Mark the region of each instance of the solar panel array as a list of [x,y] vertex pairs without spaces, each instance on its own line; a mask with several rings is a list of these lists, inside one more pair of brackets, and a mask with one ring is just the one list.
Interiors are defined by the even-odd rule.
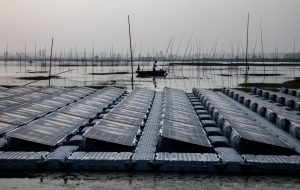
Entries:
[[186,95],[184,91],[168,88],[164,88],[164,108],[162,124],[162,130],[161,137],[165,138],[192,144],[210,148],[211,144],[208,139],[204,130],[200,123],[195,111],[191,103]]
[[229,102],[225,100],[212,91],[199,89],[197,92],[201,100],[205,105],[218,123],[221,128],[223,132],[231,142],[234,147],[241,152],[250,153],[256,153],[261,152],[263,147],[267,147],[269,149],[264,152],[270,151],[274,153],[278,152],[279,153],[282,151],[286,153],[293,152],[293,148],[272,134],[262,127],[251,118],[245,112]]
[[136,88],[109,112],[100,122],[95,125],[89,130],[84,133],[83,136],[88,139],[113,143],[128,146],[132,146],[136,144],[136,136],[140,131],[140,127],[144,126],[144,119],[146,118],[152,103],[154,94],[154,91],[140,88]]
[[278,103],[270,101],[265,101],[267,100],[257,95],[249,94],[241,91],[229,89],[223,89],[223,93],[233,98],[233,97],[238,101],[243,104],[275,124],[280,128],[289,133],[294,137],[300,139],[300,113],[297,111],[293,110],[290,108]]
[[[34,171],[42,169],[60,171],[70,170],[102,171],[106,170],[115,171],[131,170],[140,171],[178,171],[211,172],[246,172],[259,171],[272,173],[278,171],[299,173],[300,156],[296,154],[298,140],[293,137],[289,138],[281,133],[288,134],[271,123],[250,110],[222,93],[196,89],[191,93],[186,93],[180,90],[165,88],[163,92],[155,92],[151,90],[138,88],[129,93],[117,88],[106,88],[99,90],[95,90],[88,88],[35,88],[27,87],[6,89],[0,87],[0,170],[19,170]],[[228,95],[236,99],[243,93],[229,91]],[[257,102],[252,102],[253,107],[264,108]],[[294,154],[290,156],[282,155],[259,155],[257,154]],[[277,130],[269,130],[270,125],[274,126]],[[269,100],[260,99],[263,103]]]
[[[48,106],[54,109],[60,106],[65,106],[61,109],[52,113],[48,114],[42,118],[36,120],[20,127],[6,134],[9,138],[19,140],[50,146],[54,146],[60,143],[66,139],[66,137],[78,130],[79,127],[83,126],[97,113],[103,110],[109,104],[106,100],[110,98],[110,103],[125,91],[113,88],[106,88],[95,93],[93,93],[94,91],[84,88],[82,89],[76,89],[66,93],[56,96],[49,100],[42,100],[40,105]],[[85,101],[95,101],[96,106],[88,105],[84,105]],[[103,97],[107,97],[109,94],[109,97],[102,102],[101,107],[99,104]],[[76,100],[80,100],[73,103],[70,103]],[[53,100],[54,104],[51,104]],[[70,104],[65,107],[66,104]],[[54,105],[52,107],[49,105]],[[92,93],[94,94],[90,95]]]
[[231,95],[230,96],[236,95],[244,97],[244,101],[246,100],[250,100],[252,105],[248,106],[251,107],[255,102],[256,106],[257,107],[252,107],[253,111],[259,111],[258,109],[262,108],[263,107],[267,109],[271,110],[276,113],[278,115],[288,119],[289,120],[296,123],[300,125],[300,117],[298,114],[298,112],[287,108],[287,107],[281,105],[274,102],[266,101],[265,99],[237,90],[230,89],[226,89],[228,96],[230,91]]
[[[279,111],[278,112],[273,110],[270,105],[267,107],[259,102],[255,99],[251,99],[244,95],[244,93],[239,93],[239,91],[235,91],[227,89],[223,89],[224,92],[218,92],[219,96],[221,96],[226,99],[227,99],[238,106],[246,112],[253,117],[256,116],[255,119],[260,123],[270,132],[279,138],[286,142],[291,146],[294,147],[297,152],[300,153],[300,141],[299,143],[300,135],[300,124],[293,121],[287,116],[282,115],[283,112]],[[290,112],[290,117],[296,117],[300,118],[300,116],[295,116],[295,112],[287,107],[284,107],[280,104],[272,103],[275,107],[282,107],[287,110],[286,111]],[[261,101],[265,101],[270,103],[272,102],[265,99],[260,99]],[[225,93],[231,96],[230,97],[226,96]]]
[[291,108],[295,110],[300,111],[300,97],[293,96],[289,94],[286,94],[282,92],[275,92],[267,90],[255,88],[251,88],[251,93],[263,97],[263,98],[271,100],[271,102],[276,102],[282,104]]

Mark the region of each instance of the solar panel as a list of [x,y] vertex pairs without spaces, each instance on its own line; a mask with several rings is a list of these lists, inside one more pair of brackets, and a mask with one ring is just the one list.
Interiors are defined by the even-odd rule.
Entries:
[[149,110],[148,107],[142,107],[134,105],[128,104],[125,103],[125,104],[121,102],[122,103],[120,103],[116,106],[119,108],[126,109],[138,112],[144,113],[148,113]]
[[42,118],[27,125],[18,128],[11,132],[7,133],[7,136],[13,138],[27,141],[46,145],[53,146],[54,146],[64,140],[67,136],[73,132],[78,128],[78,126],[70,124],[60,122],[56,121],[43,119]]
[[21,104],[19,103],[18,102],[7,99],[0,101],[0,105],[4,108],[6,109],[10,109],[19,105]]
[[3,99],[9,97],[13,96],[13,94],[12,93],[4,92],[0,92],[0,99],[3,98]]
[[78,127],[83,125],[88,122],[88,119],[71,115],[63,113],[62,113],[57,112],[50,114],[45,117],[45,119],[50,120],[58,121],[63,123],[70,124],[75,126],[79,126]]
[[162,118],[173,121],[177,121],[176,122],[189,124],[201,127],[201,125],[198,118],[186,117],[187,116],[177,115],[164,115]]
[[211,147],[211,145],[203,129],[203,128],[196,126],[177,122],[164,120],[163,119],[162,136],[167,138],[181,141],[193,144],[209,147]]
[[40,89],[39,88],[39,92],[46,94],[52,95],[64,92],[64,91],[68,89],[62,89],[51,87],[47,87],[49,88],[45,87]]
[[106,107],[111,103],[113,102],[111,101],[106,100],[102,101],[94,100],[88,97],[86,98],[85,98],[79,101],[76,102],[81,103],[83,103],[81,104],[97,107],[99,107],[99,110],[101,106],[102,108]]
[[23,111],[13,110],[12,110],[5,112],[1,112],[0,115],[0,121],[13,124],[20,125],[28,122],[34,119],[35,115],[29,114]]
[[135,143],[135,138],[139,130],[139,127],[118,122],[114,122],[103,119],[102,120],[89,130],[83,134],[84,137],[101,141],[109,142],[129,146],[133,146]]
[[100,113],[100,109],[96,107],[85,105],[84,105],[80,103],[74,103],[74,106],[73,104],[65,107],[59,110],[59,112],[68,114],[72,115],[89,119],[94,117],[99,111]]
[[149,109],[150,107],[150,101],[145,101],[143,102],[136,99],[132,100],[128,100],[126,97],[122,102],[122,104],[128,104],[132,106],[141,107],[145,107]]
[[209,99],[218,110],[223,117],[224,117],[227,122],[229,122],[232,128],[231,139],[232,143],[241,151],[244,153],[252,153],[262,151],[266,152],[268,150],[261,150],[268,147],[269,151],[270,151],[274,154],[282,152],[292,152],[292,148],[287,144],[282,141],[277,137],[267,131],[263,128],[259,126],[259,124],[247,115],[244,111],[240,109],[236,106],[225,100],[220,96],[210,91],[204,90],[199,90],[203,95]]
[[144,119],[146,118],[146,113],[143,113],[130,110],[116,107],[117,108],[115,108],[111,111],[109,112],[112,113],[119,114],[127,116],[132,116],[130,117],[134,116],[135,118]]
[[12,129],[16,127],[16,125],[8,124],[9,123],[0,122],[0,135],[6,132],[7,131]]
[[104,115],[104,119],[114,121],[128,124],[138,126],[142,126],[144,123],[144,119],[142,119],[134,117],[118,114],[112,113],[108,113],[105,117]]

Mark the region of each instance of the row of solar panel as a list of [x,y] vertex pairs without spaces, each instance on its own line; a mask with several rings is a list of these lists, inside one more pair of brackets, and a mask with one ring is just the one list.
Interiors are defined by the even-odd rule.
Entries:
[[[21,87],[19,88],[12,88],[2,93],[6,93],[6,96],[0,98],[0,107],[2,111],[4,111],[23,105],[23,104],[35,102],[40,100],[41,99],[48,99],[46,98],[51,96],[49,95],[61,94],[64,92],[69,92],[68,95],[77,96],[79,95],[76,93],[81,93],[84,91],[94,92],[94,90],[87,88],[75,88],[77,89],[71,88],[47,87],[45,88],[24,87]],[[77,91],[73,93],[72,92],[73,90]],[[0,96],[1,96],[1,92],[0,91]]]
[[[283,106],[280,104],[268,101],[265,99],[258,96],[251,94],[253,95],[238,90],[228,89],[223,89],[223,93],[236,100],[251,108],[253,111],[258,112],[262,115],[265,115],[268,109],[270,113],[268,113],[271,122],[277,122],[277,118],[279,120],[282,118],[287,118],[287,119],[296,123],[300,123],[300,118],[297,111],[291,110],[290,108]],[[271,114],[271,112],[275,113],[279,113],[277,115]],[[284,126],[284,123],[280,124]]]
[[54,95],[45,95],[44,94],[45,98],[42,96],[35,101],[26,103],[18,106],[14,108],[7,109],[0,112],[0,134],[4,133],[15,128],[20,125],[23,125],[29,122],[45,115],[76,100],[93,92],[94,91],[89,89],[83,88],[85,89],[74,89],[71,91],[65,92],[67,91],[61,91]]
[[106,142],[116,144],[127,147],[131,147],[136,145],[137,141],[136,137],[141,131],[141,127],[143,127],[146,118],[152,103],[154,94],[154,91],[140,88],[136,88],[127,96],[111,110],[95,125],[89,130],[84,133],[83,135],[85,139],[86,146],[91,147],[98,142]]
[[246,106],[250,108],[254,111],[258,113],[262,116],[266,118],[280,128],[294,136],[296,138],[300,139],[300,117],[299,113],[283,107],[277,104],[275,104],[254,96],[240,91],[228,89],[223,89],[223,93],[224,93],[232,98],[233,98]]
[[294,154],[295,150],[290,146],[265,129],[245,112],[218,95],[212,91],[209,90],[193,89],[194,94],[199,97],[201,101],[209,111],[213,118],[221,129],[226,137],[229,139],[232,146],[242,153],[263,154]]
[[290,134],[278,127],[273,123],[268,120],[267,118],[263,117],[258,113],[254,112],[248,107],[238,102],[221,92],[215,92],[224,99],[233,104],[241,109],[250,116],[250,117],[255,119],[258,124],[259,122],[260,126],[262,126],[268,131],[273,134],[280,139],[288,144],[295,149],[296,152],[300,153],[300,143],[298,139],[294,137]]
[[169,88],[165,88],[164,91],[163,111],[162,130],[161,135],[162,137],[160,141],[159,151],[170,151],[168,152],[177,151],[184,151],[201,152],[212,151],[212,146],[198,118],[194,108],[186,95],[184,91]]
[[[75,91],[78,97],[71,98],[61,102],[56,101],[57,106],[63,107],[55,112],[54,112],[34,121],[20,127],[6,134],[7,137],[10,138],[10,147],[17,147],[21,144],[25,145],[23,141],[28,142],[28,149],[30,149],[31,143],[48,146],[54,146],[64,141],[66,137],[78,130],[82,126],[86,124],[96,113],[100,112],[105,108],[115,99],[121,95],[124,91],[119,89],[111,88],[105,88],[91,95],[87,94],[80,94],[80,91]],[[68,105],[64,107],[63,106],[75,100],[79,100]],[[23,149],[27,147],[22,146]]]
[[291,95],[280,92],[275,92],[267,90],[255,88],[251,88],[251,93],[255,94],[271,101],[272,102],[276,102],[291,108],[292,109],[299,111],[300,111],[300,97],[292,96]]
[[297,89],[290,89],[283,87],[280,89],[281,92],[292,96],[299,97],[300,99],[300,90],[299,89],[295,90]]

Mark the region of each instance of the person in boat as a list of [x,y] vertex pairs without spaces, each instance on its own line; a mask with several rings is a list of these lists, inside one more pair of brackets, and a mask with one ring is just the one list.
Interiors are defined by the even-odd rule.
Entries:
[[153,66],[153,72],[157,71],[156,70],[156,68],[157,64],[156,66],[157,62],[156,59]]
[[138,64],[137,70],[139,73],[140,69],[140,65]]

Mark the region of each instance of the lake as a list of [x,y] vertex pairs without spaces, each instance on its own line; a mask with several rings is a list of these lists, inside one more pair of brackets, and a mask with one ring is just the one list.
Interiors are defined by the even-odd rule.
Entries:
[[[193,87],[204,88],[238,87],[238,84],[245,82],[245,66],[192,66],[184,65],[168,66],[166,63],[160,62],[157,69],[166,69],[168,74],[166,77],[144,78],[137,78],[135,72],[134,75],[134,87],[146,87],[152,89],[161,90],[165,87],[170,87],[190,91]],[[51,86],[91,86],[114,85],[122,87],[131,88],[131,67],[126,63],[112,63],[108,62],[102,63],[95,63],[94,66],[78,62],[62,63],[54,62],[51,71],[51,75],[56,75],[56,78],[51,78]],[[48,76],[49,65],[44,66],[40,63],[10,62],[0,62],[0,85],[10,85],[19,86],[23,85],[36,86],[48,86],[48,80],[26,80],[30,77]],[[248,76],[248,82],[266,82],[279,83],[294,79],[296,77],[300,77],[300,67],[295,66],[267,67],[258,67],[250,66],[249,74],[269,75],[267,76]],[[139,63],[141,70],[152,70],[152,63],[135,62],[134,66],[134,73],[136,70]]]

